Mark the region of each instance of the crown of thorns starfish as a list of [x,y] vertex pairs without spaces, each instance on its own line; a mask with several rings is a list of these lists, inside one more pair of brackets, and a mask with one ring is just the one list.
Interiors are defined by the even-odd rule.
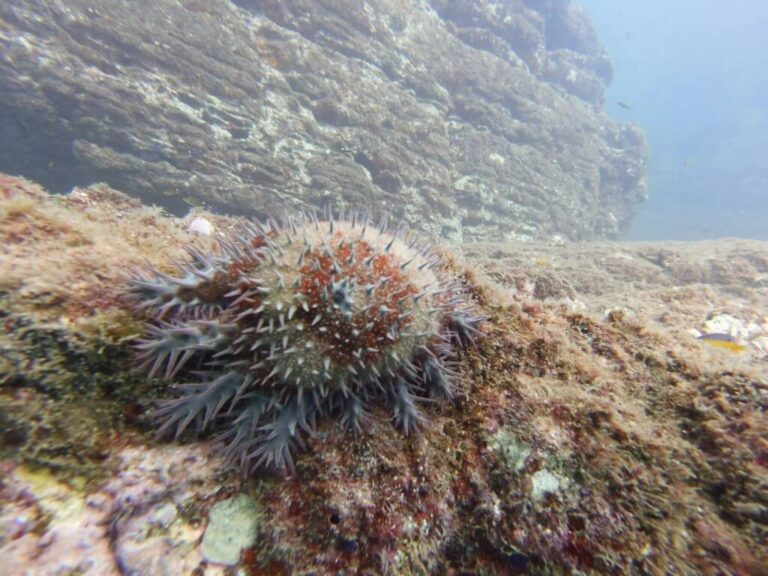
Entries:
[[198,434],[214,429],[226,447],[228,457],[248,471],[263,466],[292,467],[291,446],[302,442],[302,432],[311,435],[319,418],[334,417],[346,428],[359,430],[372,405],[383,404],[390,408],[395,424],[408,434],[426,422],[419,404],[452,399],[456,374],[453,366],[457,348],[474,345],[483,319],[476,315],[457,281],[444,278],[438,270],[441,260],[431,246],[401,228],[375,227],[356,215],[323,221],[303,215],[258,223],[241,221],[212,254],[188,246],[189,261],[177,263],[177,274],[167,274],[153,268],[132,278],[129,285],[148,321],[146,337],[137,344],[139,362],[151,378],[159,375],[174,383],[175,398],[162,400],[153,414],[161,433],[179,436],[192,425]]

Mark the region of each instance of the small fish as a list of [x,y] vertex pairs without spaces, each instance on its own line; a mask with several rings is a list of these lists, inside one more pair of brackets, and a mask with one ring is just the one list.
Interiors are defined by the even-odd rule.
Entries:
[[707,333],[698,337],[702,342],[710,346],[727,350],[736,353],[740,353],[747,350],[747,346],[738,343],[734,337],[726,333]]
[[356,154],[355,150],[351,147],[345,144],[340,144],[337,148],[339,152],[349,157],[350,158],[354,158]]
[[632,109],[631,108],[631,106],[625,102],[623,101],[619,101],[618,104],[621,108],[628,110]]

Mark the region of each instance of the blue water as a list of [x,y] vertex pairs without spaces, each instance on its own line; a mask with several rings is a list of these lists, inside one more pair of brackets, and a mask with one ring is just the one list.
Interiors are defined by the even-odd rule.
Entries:
[[[607,108],[612,118],[638,123],[646,132],[650,146],[648,185],[650,199],[641,206],[626,239],[694,239],[733,236],[768,239],[768,3],[764,0],[643,0],[581,0],[615,64],[615,79],[607,94]],[[621,107],[619,101],[631,106],[628,110]]]

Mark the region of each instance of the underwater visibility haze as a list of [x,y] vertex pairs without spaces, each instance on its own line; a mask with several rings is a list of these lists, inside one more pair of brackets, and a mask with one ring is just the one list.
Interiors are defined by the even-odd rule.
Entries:
[[768,100],[768,39],[764,31],[768,25],[768,4],[759,1],[741,0],[725,6],[718,2],[686,0],[671,3],[655,0],[640,3],[586,0],[582,2],[615,64],[615,77],[606,94],[608,109],[613,117],[640,124],[648,136],[650,151],[648,181],[650,198],[641,207],[625,238],[640,240],[693,240],[705,238],[732,237],[768,239]]
[[540,0],[5,0],[0,5],[0,567],[2,575],[317,575],[768,574],[768,301],[766,7],[755,1],[674,3]]

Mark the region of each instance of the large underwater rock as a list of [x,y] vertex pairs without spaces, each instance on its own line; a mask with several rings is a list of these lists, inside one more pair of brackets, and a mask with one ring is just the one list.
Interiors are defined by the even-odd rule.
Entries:
[[[0,530],[0,556],[7,573],[44,574],[415,574],[766,574],[768,516],[768,379],[764,365],[768,356],[768,245],[760,242],[673,244],[475,244],[465,248],[473,267],[448,254],[441,266],[461,278],[487,320],[478,348],[461,353],[456,364],[458,395],[454,403],[426,410],[430,421],[418,435],[403,436],[384,409],[373,410],[369,426],[355,436],[326,421],[295,456],[295,474],[260,471],[248,478],[227,467],[215,443],[189,435],[177,443],[155,439],[147,413],[154,399],[169,396],[167,384],[133,370],[131,346],[143,326],[125,293],[130,269],[149,264],[169,271],[188,243],[204,248],[236,224],[232,219],[199,211],[180,221],[102,184],[56,196],[27,181],[0,175]],[[234,531],[256,539],[231,567],[236,551],[215,561],[207,546],[220,529],[219,512],[240,493],[251,498]],[[695,338],[689,331],[732,330],[741,343],[721,348]]]
[[0,170],[33,178],[56,192],[101,181],[181,215],[188,205],[206,205],[227,213],[264,214],[302,206],[366,207],[378,215],[387,213],[419,229],[451,238],[468,240],[563,236],[572,239],[613,238],[630,222],[635,204],[644,198],[646,145],[638,128],[611,122],[602,109],[603,92],[612,75],[612,66],[584,13],[570,0],[435,1],[179,0],[6,0],[0,6]]

